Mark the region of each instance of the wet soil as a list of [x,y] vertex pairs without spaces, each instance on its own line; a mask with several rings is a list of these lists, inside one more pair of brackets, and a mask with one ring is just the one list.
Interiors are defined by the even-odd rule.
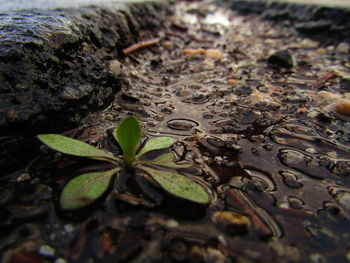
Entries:
[[[298,262],[348,262],[350,258],[349,218],[350,214],[350,138],[349,113],[350,85],[349,44],[345,42],[320,42],[301,34],[287,23],[271,23],[254,14],[245,15],[207,3],[177,2],[176,14],[167,21],[160,32],[145,31],[139,41],[160,38],[159,42],[108,62],[110,69],[121,72],[127,76],[131,88],[119,92],[112,103],[102,111],[90,115],[78,129],[63,133],[120,155],[120,150],[113,141],[111,132],[123,116],[134,115],[138,117],[144,129],[145,138],[163,135],[177,137],[181,143],[174,149],[181,158],[193,162],[197,168],[196,177],[204,181],[213,193],[213,199],[209,206],[196,205],[167,195],[159,206],[147,207],[142,202],[132,205],[126,196],[121,200],[111,191],[92,206],[82,211],[67,213],[60,210],[57,200],[64,184],[84,167],[100,165],[100,163],[62,156],[42,147],[42,153],[24,169],[1,177],[0,229],[1,233],[0,246],[3,262]],[[140,200],[147,198],[139,194]]]

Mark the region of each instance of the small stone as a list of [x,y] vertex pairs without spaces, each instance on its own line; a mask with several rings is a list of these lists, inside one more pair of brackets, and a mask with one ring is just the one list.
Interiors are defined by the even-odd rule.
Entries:
[[209,60],[208,61],[207,59],[203,61],[203,68],[206,70],[211,70],[215,69],[215,65],[213,61]]
[[348,250],[348,251],[345,257],[346,257],[347,261],[350,262],[350,250]]
[[311,153],[316,154],[317,152],[318,151],[314,148],[306,148],[305,151]]
[[316,53],[321,54],[325,54],[326,52],[327,51],[323,48],[318,48],[316,51]]
[[350,78],[343,78],[345,77],[341,78],[339,85],[341,89],[342,90],[346,92],[350,92]]
[[217,49],[207,49],[205,53],[206,57],[214,60],[221,60],[223,57],[223,52],[221,50]]
[[326,153],[329,157],[335,158],[338,158],[338,153],[335,151],[331,151]]
[[234,94],[239,95],[250,95],[253,91],[251,87],[243,85],[236,85],[238,86],[234,87],[233,92]]
[[62,258],[58,258],[53,262],[56,263],[66,263],[68,262],[64,259]]
[[268,59],[268,64],[270,67],[279,68],[292,68],[294,65],[293,57],[290,51],[288,50],[283,50],[273,53]]
[[349,52],[350,47],[349,43],[342,42],[338,44],[336,48],[336,52],[337,52],[341,54],[348,54]]
[[303,207],[304,203],[301,199],[294,197],[290,197],[288,198],[289,204],[289,206],[294,209],[301,209]]
[[297,23],[295,26],[297,30],[298,31],[305,34],[317,34],[324,33],[331,27],[331,23],[328,21],[319,20],[315,21],[310,21]]
[[178,222],[172,219],[170,219],[166,221],[166,226],[170,228],[174,228],[178,226],[180,224]]
[[24,173],[22,174],[17,178],[17,182],[22,182],[30,179],[30,175],[28,173]]
[[312,263],[325,263],[326,261],[322,255],[318,253],[314,253],[310,255],[310,259]]
[[121,75],[123,72],[123,67],[121,63],[117,60],[113,60],[109,62],[109,68],[113,73],[117,75]]
[[225,263],[223,262],[228,262],[227,259],[223,253],[219,250],[215,248],[209,247],[207,250],[207,262],[220,262]]
[[227,233],[231,235],[243,235],[247,233],[249,225],[250,225],[250,219],[246,216],[245,215],[234,212],[228,211],[216,211],[212,216],[212,221],[220,228]]
[[74,226],[71,224],[68,224],[64,225],[64,230],[68,233],[72,233],[74,230]]
[[43,255],[41,256],[53,257],[55,255],[55,251],[51,246],[47,245],[44,245],[40,247],[39,250],[39,254]]
[[227,84],[235,86],[233,85],[236,85],[240,83],[238,80],[232,79],[228,79],[227,82]]
[[240,153],[243,151],[241,147],[239,145],[235,144],[234,143],[231,147],[235,152]]
[[282,203],[277,206],[284,209],[289,209],[289,204],[285,202]]
[[348,211],[350,211],[350,193],[348,192],[340,192],[340,193],[336,195],[336,198],[341,205]]
[[339,101],[336,107],[336,112],[346,116],[349,117],[350,117],[350,100],[346,99],[343,99]]

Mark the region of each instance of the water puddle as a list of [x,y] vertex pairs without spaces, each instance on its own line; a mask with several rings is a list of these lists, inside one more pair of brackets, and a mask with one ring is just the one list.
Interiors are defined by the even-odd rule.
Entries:
[[[66,182],[81,166],[80,160],[71,159],[48,152],[27,169],[4,177],[0,193],[0,248],[5,254],[3,262],[19,262],[24,258],[33,258],[57,263],[72,262],[328,262],[344,262],[349,259],[350,251],[346,244],[349,240],[350,196],[350,124],[324,107],[316,95],[322,89],[341,94],[340,79],[333,79],[316,90],[314,82],[333,66],[350,75],[349,68],[343,66],[342,58],[336,55],[334,45],[319,42],[297,35],[294,29],[266,22],[257,16],[243,16],[211,4],[179,2],[176,6],[178,15],[168,20],[159,34],[161,38],[159,45],[145,48],[125,57],[119,58],[130,81],[130,88],[116,95],[115,100],[105,111],[90,116],[81,128],[70,132],[73,136],[118,154],[120,150],[112,139],[111,131],[123,116],[135,114],[143,126],[144,137],[171,136],[180,140],[173,148],[178,160],[192,162],[195,168],[187,175],[202,185],[211,194],[212,203],[207,206],[189,203],[167,195],[158,206],[149,207],[142,193],[107,196],[107,201],[102,201],[84,211],[67,215],[61,211],[56,200]],[[289,47],[296,63],[292,68],[280,70],[268,66],[267,61],[271,53]],[[154,32],[145,31],[146,36],[153,36]]]

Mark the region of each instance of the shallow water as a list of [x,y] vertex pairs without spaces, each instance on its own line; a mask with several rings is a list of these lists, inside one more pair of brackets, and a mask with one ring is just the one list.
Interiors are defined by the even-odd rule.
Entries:
[[[340,77],[327,82],[318,89],[312,85],[325,73],[335,68],[348,74],[350,69],[343,64],[347,57],[337,53],[334,45],[326,45],[298,35],[294,30],[268,23],[255,16],[242,16],[208,4],[179,2],[177,6],[177,15],[170,19],[159,34],[162,38],[160,45],[145,48],[120,59],[130,82],[130,88],[116,95],[115,102],[104,111],[87,118],[83,126],[69,134],[119,154],[118,146],[112,141],[110,131],[124,115],[135,115],[141,120],[146,137],[169,135],[177,138],[182,142],[176,148],[179,158],[193,162],[198,170],[192,176],[212,191],[213,199],[209,206],[198,205],[171,197],[158,190],[164,197],[162,205],[150,208],[144,205],[133,205],[119,199],[112,192],[89,209],[68,215],[59,209],[57,199],[64,184],[83,167],[101,164],[58,156],[49,151],[26,169],[4,177],[1,195],[1,236],[0,248],[3,252],[3,262],[17,262],[30,258],[29,262],[65,262],[159,262],[347,262],[350,258],[349,242],[350,190],[350,128],[349,123],[320,100],[317,94],[322,88],[345,97],[345,93],[340,87]],[[278,71],[267,66],[266,59],[273,52],[288,47],[292,50],[296,65],[290,70]],[[206,53],[185,55],[183,49],[218,49],[221,54],[211,57]],[[232,23],[207,24],[208,16],[224,15]],[[145,37],[154,35],[146,30]],[[141,192],[138,197],[147,199]]]

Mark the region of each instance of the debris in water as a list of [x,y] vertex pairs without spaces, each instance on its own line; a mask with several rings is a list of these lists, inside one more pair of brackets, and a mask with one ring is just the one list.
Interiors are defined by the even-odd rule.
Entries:
[[127,48],[123,49],[122,52],[126,55],[127,55],[140,49],[146,47],[153,45],[154,45],[160,42],[160,38],[155,38],[148,40],[139,42],[132,45]]

